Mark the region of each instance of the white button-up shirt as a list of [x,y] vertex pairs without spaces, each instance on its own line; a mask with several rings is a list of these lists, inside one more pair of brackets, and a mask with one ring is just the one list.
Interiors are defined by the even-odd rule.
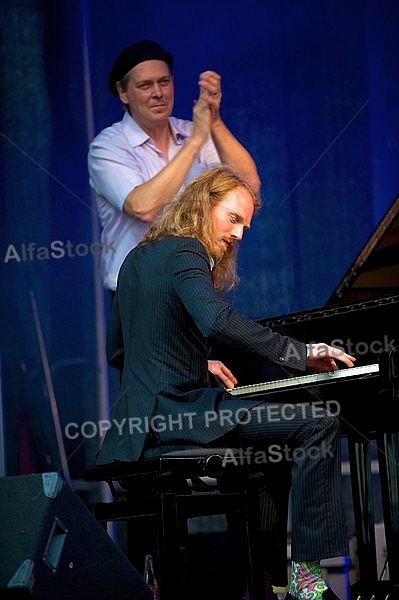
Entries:
[[[169,121],[172,134],[169,147],[169,156],[165,157],[156,147],[152,140],[126,112],[122,120],[103,130],[95,137],[90,145],[88,156],[89,182],[96,195],[97,206],[102,228],[101,239],[102,248],[101,257],[101,269],[103,284],[106,289],[115,290],[120,267],[127,254],[142,239],[150,224],[128,216],[123,211],[123,206],[128,193],[137,186],[153,178],[177,154],[191,134],[193,125],[191,121],[170,117]],[[184,184],[207,168],[220,164],[220,158],[210,137],[202,148],[187,176]]]

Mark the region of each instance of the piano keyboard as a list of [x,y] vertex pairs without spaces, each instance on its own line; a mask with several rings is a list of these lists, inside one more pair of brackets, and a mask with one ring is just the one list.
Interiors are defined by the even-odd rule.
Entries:
[[251,396],[293,388],[330,383],[340,380],[346,380],[346,381],[374,376],[379,373],[379,364],[371,364],[369,365],[340,369],[336,371],[332,371],[317,373],[295,377],[291,377],[284,379],[265,382],[261,383],[235,387],[227,390],[231,395]]

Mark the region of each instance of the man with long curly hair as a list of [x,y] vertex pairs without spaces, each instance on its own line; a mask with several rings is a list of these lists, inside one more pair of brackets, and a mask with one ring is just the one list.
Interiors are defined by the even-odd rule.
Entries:
[[236,268],[237,243],[250,226],[253,215],[260,205],[259,197],[250,185],[229,167],[221,166],[205,171],[190,182],[164,210],[135,249],[130,252],[122,265],[107,335],[107,350],[109,363],[122,371],[121,392],[112,416],[120,426],[108,429],[97,463],[139,460],[147,446],[178,443],[215,444],[266,453],[280,449],[282,462],[287,459],[291,464],[292,544],[292,576],[287,598],[294,600],[337,599],[336,595],[324,582],[319,563],[320,559],[348,554],[347,537],[341,493],[340,429],[338,419],[326,410],[298,404],[282,405],[267,398],[243,399],[211,385],[207,368],[208,342],[212,337],[239,349],[250,351],[290,371],[303,372],[308,366],[315,371],[333,371],[338,369],[337,360],[352,368],[355,358],[324,343],[307,344],[279,334],[239,314],[220,292],[232,288],[237,281]]

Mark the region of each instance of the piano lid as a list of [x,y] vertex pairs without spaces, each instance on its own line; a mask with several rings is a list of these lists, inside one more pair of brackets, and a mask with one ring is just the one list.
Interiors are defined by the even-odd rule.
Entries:
[[382,219],[371,237],[348,270],[335,290],[328,300],[326,305],[334,304],[349,301],[371,298],[398,293],[399,289],[399,194]]

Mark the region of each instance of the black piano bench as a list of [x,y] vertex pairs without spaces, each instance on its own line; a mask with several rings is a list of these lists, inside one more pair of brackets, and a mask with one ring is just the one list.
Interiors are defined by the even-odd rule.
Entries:
[[[190,591],[190,582],[187,577],[188,558],[184,569],[184,552],[188,538],[188,518],[223,514],[234,520],[235,540],[234,556],[242,556],[243,582],[250,600],[267,600],[268,596],[265,590],[265,578],[257,550],[259,546],[259,489],[261,485],[261,473],[246,462],[238,458],[239,450],[223,448],[207,448],[194,446],[164,447],[148,450],[142,460],[131,462],[116,462],[102,466],[93,466],[84,471],[85,482],[106,482],[112,494],[112,500],[92,503],[88,506],[94,517],[105,526],[112,521],[126,522],[128,558],[139,572],[143,572],[145,553],[153,555],[160,587],[161,600],[181,600],[194,596]],[[232,577],[236,567],[232,567],[228,576]]]

